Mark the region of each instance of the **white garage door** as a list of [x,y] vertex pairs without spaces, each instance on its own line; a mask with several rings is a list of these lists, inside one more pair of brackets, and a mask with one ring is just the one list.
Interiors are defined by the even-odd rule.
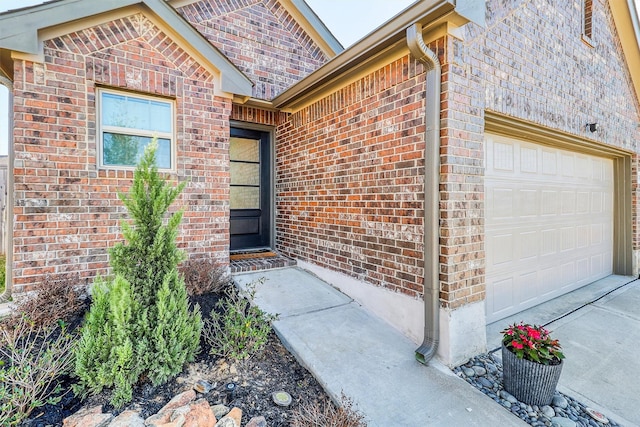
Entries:
[[486,275],[487,293],[486,302],[488,323],[508,316],[612,274],[613,250],[613,160],[497,136],[488,136],[486,142],[486,169],[485,184],[486,206],[485,223]]

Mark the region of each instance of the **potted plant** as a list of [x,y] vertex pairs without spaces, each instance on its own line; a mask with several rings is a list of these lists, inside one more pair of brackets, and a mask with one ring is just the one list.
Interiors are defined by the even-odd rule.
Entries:
[[502,331],[503,337],[502,344],[503,378],[504,389],[520,401],[532,405],[544,406],[551,403],[562,370],[564,355],[558,340],[552,339],[548,330],[541,326],[525,324],[521,322],[510,326]]

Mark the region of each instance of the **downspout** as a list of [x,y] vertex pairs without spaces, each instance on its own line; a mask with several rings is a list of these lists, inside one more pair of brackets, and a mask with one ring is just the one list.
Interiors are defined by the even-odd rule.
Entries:
[[415,23],[406,30],[408,48],[412,55],[426,66],[426,90],[425,135],[424,218],[424,305],[425,312],[424,340],[415,353],[416,359],[426,365],[436,354],[439,341],[439,293],[440,289],[439,272],[439,181],[440,173],[440,120],[441,68],[437,55],[425,44],[422,33],[422,24]]

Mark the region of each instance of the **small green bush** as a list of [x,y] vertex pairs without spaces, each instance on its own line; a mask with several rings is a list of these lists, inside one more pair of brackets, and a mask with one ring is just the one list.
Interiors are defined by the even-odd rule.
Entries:
[[165,215],[184,187],[184,183],[173,187],[158,174],[155,159],[157,145],[154,140],[146,149],[134,174],[133,183],[128,195],[119,195],[132,219],[132,223],[122,223],[124,243],[117,243],[110,252],[110,262],[116,278],[107,285],[98,279],[91,308],[82,331],[82,337],[77,352],[76,373],[80,380],[74,391],[81,395],[97,393],[104,388],[113,388],[112,405],[120,407],[132,399],[132,386],[143,378],[148,378],[157,386],[182,371],[185,363],[192,360],[198,348],[202,326],[200,311],[197,304],[191,313],[183,278],[177,271],[178,264],[186,257],[176,246],[178,228],[182,218],[182,210],[172,214],[165,220]]
[[15,426],[29,416],[33,410],[48,403],[55,404],[61,399],[61,386],[59,382],[60,377],[72,371],[74,354],[73,349],[75,340],[66,330],[63,322],[54,326],[34,325],[29,319],[23,318],[11,327],[0,325],[0,426]]
[[76,393],[82,395],[99,393],[105,388],[114,388],[111,403],[117,408],[132,399],[132,386],[137,380],[142,368],[134,362],[133,345],[132,339],[138,328],[132,313],[138,311],[138,305],[133,298],[130,284],[118,275],[111,283],[106,283],[101,279],[97,279],[93,287],[93,302],[82,329],[82,333],[76,353],[75,372],[80,379],[74,389]]
[[271,322],[277,319],[276,315],[267,314],[255,305],[251,305],[250,300],[254,299],[256,283],[262,283],[263,279],[248,286],[247,298],[243,298],[234,288],[229,290],[226,298],[220,300],[216,305],[224,314],[219,313],[214,309],[211,313],[211,319],[205,322],[203,333],[205,339],[211,348],[210,353],[234,360],[244,360],[262,350],[267,341],[271,328]]

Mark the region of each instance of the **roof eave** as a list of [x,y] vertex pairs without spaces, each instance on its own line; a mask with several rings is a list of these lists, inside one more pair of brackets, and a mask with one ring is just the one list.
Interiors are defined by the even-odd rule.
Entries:
[[348,72],[353,73],[404,39],[406,28],[417,22],[421,23],[425,29],[434,27],[447,20],[455,20],[457,25],[461,25],[472,20],[484,26],[484,3],[471,0],[421,0],[408,7],[311,74],[276,97],[273,101],[274,105],[279,108],[289,108],[293,105],[298,105],[303,98],[307,98],[329,86],[343,74]]
[[318,34],[326,44],[331,51],[332,55],[328,55],[332,57],[344,51],[344,48],[313,10],[309,6],[304,0],[290,0],[291,2],[303,16],[311,26]]
[[[194,28],[189,24],[164,0],[65,0],[46,3],[28,8],[21,9],[0,14],[0,51],[12,51],[35,55],[39,54],[41,49],[38,33],[41,30],[109,12],[118,9],[143,3],[150,11],[182,37],[182,41],[188,44],[216,69],[221,73],[221,90],[235,95],[248,96],[252,94],[253,83],[219,51],[212,45]],[[11,25],[2,25],[3,20],[11,20]]]

